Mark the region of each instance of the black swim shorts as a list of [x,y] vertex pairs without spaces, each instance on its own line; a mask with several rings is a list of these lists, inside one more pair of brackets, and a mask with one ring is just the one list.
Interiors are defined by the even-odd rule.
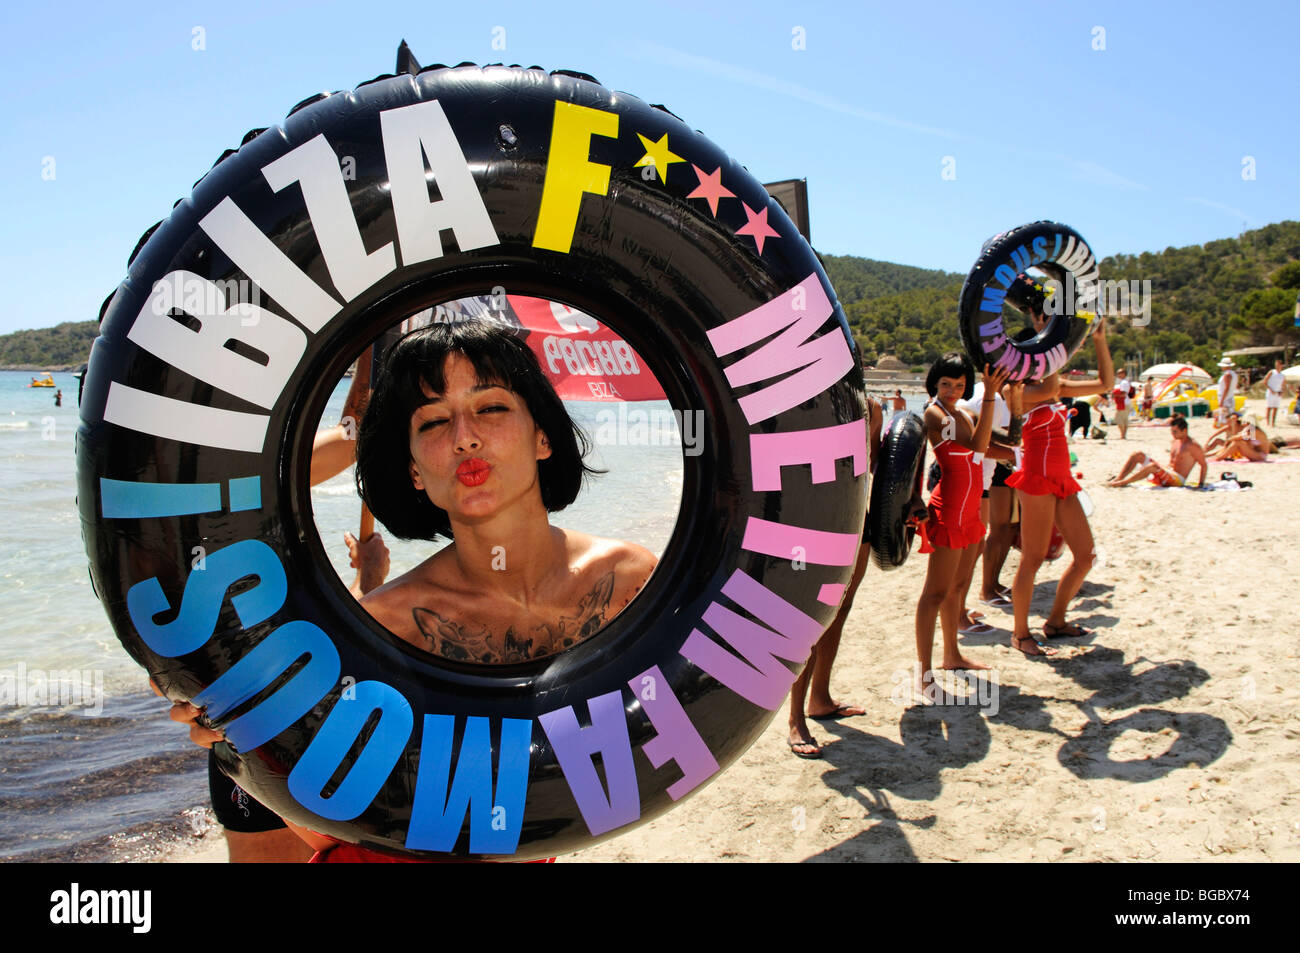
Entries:
[[213,809],[218,820],[225,829],[241,833],[258,833],[286,828],[280,817],[257,801],[220,770],[214,754],[209,749],[209,786]]

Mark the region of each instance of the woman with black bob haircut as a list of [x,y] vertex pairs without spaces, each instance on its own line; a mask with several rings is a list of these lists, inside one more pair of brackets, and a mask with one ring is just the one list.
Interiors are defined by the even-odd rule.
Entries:
[[454,352],[469,359],[480,383],[497,382],[521,397],[533,419],[542,430],[552,451],[550,457],[537,462],[543,504],[548,512],[561,511],[576,499],[586,475],[600,473],[584,461],[590,448],[585,434],[574,424],[531,350],[520,338],[487,322],[435,323],[411,332],[396,341],[383,356],[381,369],[358,433],[356,475],[357,489],[370,510],[397,538],[434,540],[437,536],[454,537],[446,512],[432,503],[427,494],[414,489],[406,469],[394,467],[391,461],[408,454],[409,422],[415,410],[428,403],[424,385],[439,393],[445,392],[444,370],[447,357]]
[[432,539],[440,534],[453,541],[410,571],[363,596],[361,606],[394,635],[430,653],[452,661],[492,665],[527,662],[559,653],[596,633],[632,600],[655,566],[655,556],[640,545],[551,526],[548,515],[573,503],[590,468],[582,460],[588,446],[528,347],[510,331],[487,322],[427,325],[401,338],[385,353],[358,436],[356,478],[361,496],[379,521],[401,539]]
[[973,393],[975,382],[975,369],[971,361],[964,353],[948,352],[941,356],[932,366],[927,375],[925,384],[928,397],[936,398],[938,394],[938,385],[941,378],[959,379],[964,377],[965,383],[964,390],[959,399],[970,399]]

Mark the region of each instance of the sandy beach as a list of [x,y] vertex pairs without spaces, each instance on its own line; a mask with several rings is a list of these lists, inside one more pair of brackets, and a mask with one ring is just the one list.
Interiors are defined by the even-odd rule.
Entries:
[[[867,707],[867,716],[815,724],[825,757],[800,761],[787,748],[784,710],[749,752],[701,792],[666,816],[562,861],[1300,861],[1300,663],[1289,604],[1295,590],[1295,520],[1300,510],[1300,450],[1287,450],[1263,464],[1210,463],[1210,480],[1229,470],[1255,485],[1247,491],[1202,492],[1100,486],[1135,449],[1167,461],[1170,434],[1165,426],[1138,425],[1121,441],[1112,426],[1105,441],[1075,442],[1081,481],[1097,506],[1091,521],[1101,557],[1072,608],[1071,619],[1096,630],[1091,638],[1054,640],[1061,653],[1051,660],[1029,659],[1009,648],[1010,612],[985,607],[995,633],[962,639],[965,652],[994,669],[973,688],[957,683],[966,704],[923,707],[911,698],[914,610],[926,564],[915,552],[903,568],[888,575],[870,568],[845,630],[832,685],[839,699]],[[213,829],[165,859],[198,862],[225,861],[222,837]],[[1031,622],[1041,625],[1065,559],[1040,573]],[[1212,426],[1197,418],[1190,433],[1203,444]],[[1300,427],[1282,424],[1275,435],[1300,437]],[[1010,584],[1018,555],[1013,551],[1002,578]],[[1262,401],[1249,401],[1248,410],[1263,415]]]

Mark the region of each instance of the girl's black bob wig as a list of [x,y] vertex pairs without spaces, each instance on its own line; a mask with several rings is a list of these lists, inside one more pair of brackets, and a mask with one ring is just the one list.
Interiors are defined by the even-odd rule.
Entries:
[[358,434],[356,480],[359,493],[376,518],[397,538],[431,540],[440,535],[449,538],[453,535],[448,515],[412,484],[410,473],[410,421],[415,410],[428,402],[422,383],[438,394],[445,391],[444,368],[448,355],[458,352],[472,363],[480,383],[500,384],[521,397],[537,425],[544,431],[552,452],[549,458],[538,461],[540,490],[545,508],[552,513],[563,509],[575,500],[587,473],[599,473],[584,462],[589,448],[587,438],[572,420],[528,345],[511,332],[485,321],[432,324],[404,335],[384,353]]
[[965,376],[963,399],[969,399],[973,393],[976,372],[971,360],[962,352],[947,352],[931,366],[926,378],[926,392],[931,397],[936,397],[938,381],[942,378],[957,378]]

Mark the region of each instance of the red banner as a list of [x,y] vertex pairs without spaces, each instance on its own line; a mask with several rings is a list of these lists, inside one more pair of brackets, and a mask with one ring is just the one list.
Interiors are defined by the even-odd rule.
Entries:
[[528,332],[526,340],[562,400],[639,401],[666,398],[662,388],[639,355],[621,338],[591,316],[558,302],[522,296],[508,295],[511,308],[521,324]]

